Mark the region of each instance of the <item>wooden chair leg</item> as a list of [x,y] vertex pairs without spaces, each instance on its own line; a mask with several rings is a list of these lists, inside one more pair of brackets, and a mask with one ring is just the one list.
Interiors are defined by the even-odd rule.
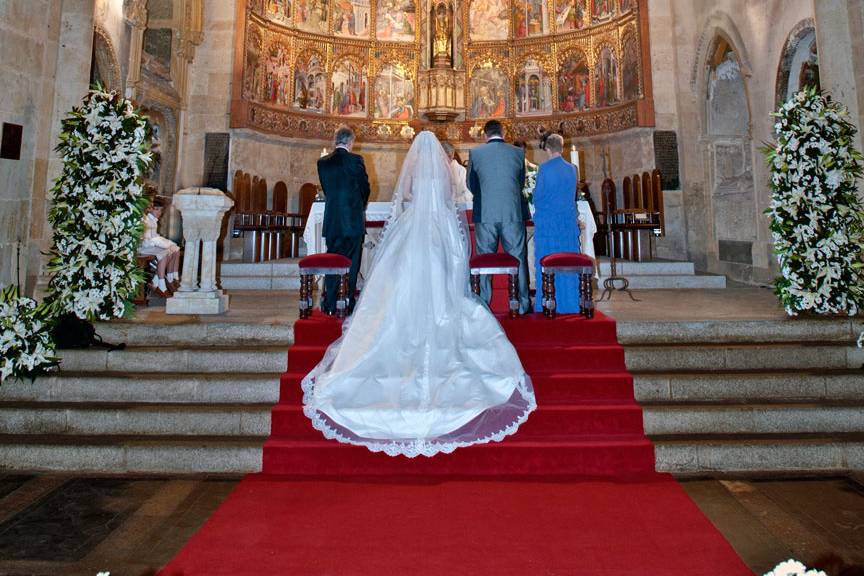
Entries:
[[471,288],[474,294],[480,297],[481,292],[480,279],[480,274],[471,274]]
[[308,308],[307,310],[309,296],[307,292],[307,275],[301,273],[300,282],[300,288],[299,311],[300,319],[304,319],[308,318]]
[[337,318],[344,318],[347,316],[348,302],[349,276],[348,274],[343,274],[340,278],[337,303]]
[[549,274],[543,271],[542,276],[542,301],[543,313],[546,318],[551,318],[550,295],[550,289]]
[[518,274],[510,274],[509,277],[508,287],[509,299],[509,315],[510,319],[516,319],[518,316],[519,303],[518,280]]
[[593,274],[583,274],[585,286],[584,299],[583,297],[584,306],[583,313],[587,319],[591,319],[594,317],[593,283]]
[[548,276],[549,306],[549,313],[548,317],[551,319],[555,318],[557,314],[556,291],[555,290],[555,273],[550,273],[546,276]]

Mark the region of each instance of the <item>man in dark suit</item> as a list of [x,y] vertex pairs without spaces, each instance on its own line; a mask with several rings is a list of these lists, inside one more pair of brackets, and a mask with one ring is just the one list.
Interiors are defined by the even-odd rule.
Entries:
[[[519,260],[519,310],[521,314],[530,313],[529,280],[527,258],[527,239],[525,223],[530,217],[527,201],[522,193],[526,175],[524,150],[503,142],[503,127],[498,120],[489,120],[483,128],[488,143],[470,150],[467,172],[467,184],[473,195],[473,217],[477,254],[497,253],[499,240],[506,252]],[[491,284],[489,276],[484,276],[481,282],[481,297],[488,303],[491,298]]]
[[[348,314],[353,312],[358,272],[360,267],[365,230],[365,212],[370,193],[370,186],[363,158],[351,152],[355,139],[354,132],[348,126],[342,126],[335,132],[334,152],[319,159],[317,165],[320,182],[326,198],[322,234],[326,241],[328,252],[342,255],[352,260],[349,279]],[[340,279],[336,276],[327,276],[325,280],[325,294],[321,309],[328,314],[335,313]]]

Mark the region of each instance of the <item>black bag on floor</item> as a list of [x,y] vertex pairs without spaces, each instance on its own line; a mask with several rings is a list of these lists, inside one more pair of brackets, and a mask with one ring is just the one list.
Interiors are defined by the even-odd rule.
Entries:
[[103,342],[102,338],[96,333],[95,328],[91,322],[79,318],[74,314],[66,314],[57,319],[53,332],[54,341],[58,349],[84,349],[92,347],[105,348],[109,351],[122,350],[126,348],[125,344],[114,345]]

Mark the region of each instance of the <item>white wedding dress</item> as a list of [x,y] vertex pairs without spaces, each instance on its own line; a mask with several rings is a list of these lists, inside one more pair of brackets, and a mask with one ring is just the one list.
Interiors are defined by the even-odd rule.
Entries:
[[451,195],[450,166],[440,143],[431,132],[421,132],[409,150],[394,195],[391,215],[384,229],[365,285],[351,318],[345,324],[342,337],[330,346],[320,364],[303,380],[304,413],[326,437],[391,455],[430,456],[468,445],[497,441],[515,432],[537,406],[532,384],[498,321],[469,288],[467,224],[457,211]]

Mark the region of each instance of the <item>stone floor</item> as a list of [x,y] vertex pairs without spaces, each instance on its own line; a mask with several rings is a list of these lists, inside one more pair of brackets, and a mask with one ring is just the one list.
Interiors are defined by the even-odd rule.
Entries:
[[[784,319],[785,315],[771,289],[741,286],[712,290],[697,289],[691,290],[635,290],[631,292],[639,302],[632,301],[625,292],[614,292],[610,299],[596,304],[599,310],[621,321],[662,320],[743,320]],[[298,318],[297,305],[299,297],[297,291],[231,291],[230,311],[223,316],[170,316],[165,314],[164,302],[156,300],[150,308],[140,308],[135,318],[130,321],[157,324],[182,324],[192,322],[225,322],[275,324],[291,324]]]
[[[11,475],[0,477],[0,576],[48,575],[91,576],[108,569],[113,576],[135,576],[152,574],[166,564],[232,490],[237,480],[221,478],[109,478]],[[853,478],[819,479],[725,480],[712,479],[683,481],[684,488],[756,573],[761,575],[783,559],[794,557],[811,564],[828,553],[841,556],[849,563],[864,564],[864,486]]]

